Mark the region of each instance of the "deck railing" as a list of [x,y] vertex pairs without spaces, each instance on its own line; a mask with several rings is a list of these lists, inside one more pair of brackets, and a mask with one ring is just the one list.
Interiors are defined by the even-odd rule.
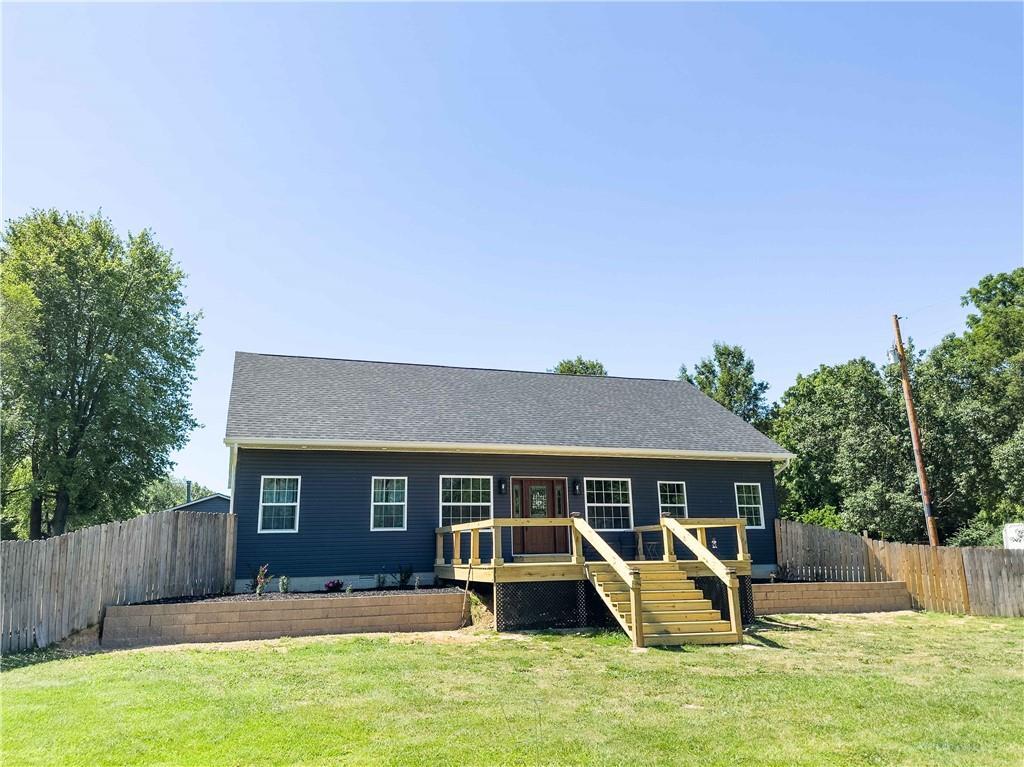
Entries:
[[452,565],[459,566],[463,564],[461,553],[462,535],[468,531],[470,538],[470,555],[467,563],[470,568],[481,565],[480,550],[480,532],[487,529],[493,531],[491,567],[503,566],[501,528],[534,527],[568,527],[571,534],[571,556],[573,564],[582,565],[586,573],[586,562],[583,545],[584,539],[606,561],[630,591],[631,628],[627,630],[635,645],[643,646],[643,633],[641,579],[640,572],[629,566],[585,519],[576,515],[565,518],[496,518],[435,528],[436,542],[435,565],[442,566],[446,564],[444,553],[444,535],[452,535]]
[[[722,581],[726,588],[730,617],[731,630],[738,638],[742,638],[742,621],[740,611],[739,582],[735,571],[724,564],[707,546],[707,529],[731,527],[735,529],[737,542],[736,561],[749,560],[744,519],[702,518],[675,518],[667,515],[662,517],[659,524],[633,528],[637,538],[638,558],[643,559],[643,533],[658,532],[663,536],[664,561],[676,561],[675,540],[679,541],[691,551],[697,559]],[[690,529],[696,530],[697,535],[691,534]]]

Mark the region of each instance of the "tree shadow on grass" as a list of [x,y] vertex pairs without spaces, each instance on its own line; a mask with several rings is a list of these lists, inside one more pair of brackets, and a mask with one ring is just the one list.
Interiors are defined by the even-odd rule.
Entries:
[[21,652],[4,654],[0,659],[0,673],[3,673],[40,664],[96,654],[103,651],[97,648],[86,649],[53,646],[45,648],[39,648]]
[[786,649],[786,647],[762,633],[766,631],[779,632],[821,631],[819,628],[806,624],[780,620],[774,617],[762,616],[754,621],[744,632],[745,639],[750,640],[759,645],[773,649]]

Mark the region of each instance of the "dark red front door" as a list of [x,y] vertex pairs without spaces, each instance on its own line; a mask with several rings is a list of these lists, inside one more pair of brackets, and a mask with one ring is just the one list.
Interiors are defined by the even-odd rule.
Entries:
[[[512,518],[530,518],[534,519],[566,517],[567,490],[565,480],[561,479],[512,479]],[[514,528],[513,536],[514,554],[545,554],[568,553],[568,530],[564,527],[532,527]]]

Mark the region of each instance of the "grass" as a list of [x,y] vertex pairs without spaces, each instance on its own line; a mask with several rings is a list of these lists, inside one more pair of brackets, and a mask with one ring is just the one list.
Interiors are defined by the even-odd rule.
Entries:
[[1024,762],[1024,620],[972,618],[923,613],[854,616],[784,616],[759,623],[745,645],[634,652],[620,634],[500,636],[464,633],[435,636],[307,638],[213,646],[192,646],[62,657],[43,652],[9,658],[2,682],[2,763],[7,766],[40,764],[123,765],[421,764],[425,765],[566,764],[823,765],[827,764],[1008,765]]

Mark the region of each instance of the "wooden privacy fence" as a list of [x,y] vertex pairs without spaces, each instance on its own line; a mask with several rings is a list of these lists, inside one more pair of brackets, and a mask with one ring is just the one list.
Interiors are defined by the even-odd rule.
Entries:
[[910,593],[914,607],[943,612],[993,616],[1024,616],[1024,550],[965,547],[935,547],[870,540],[866,537],[788,520],[776,519],[777,561],[784,579],[796,581],[904,581]]
[[107,606],[143,602],[162,598],[219,593],[233,588],[236,517],[231,514],[178,511],[164,511],[125,521],[94,526],[43,541],[0,541],[0,651],[6,652],[46,646],[100,621]]

